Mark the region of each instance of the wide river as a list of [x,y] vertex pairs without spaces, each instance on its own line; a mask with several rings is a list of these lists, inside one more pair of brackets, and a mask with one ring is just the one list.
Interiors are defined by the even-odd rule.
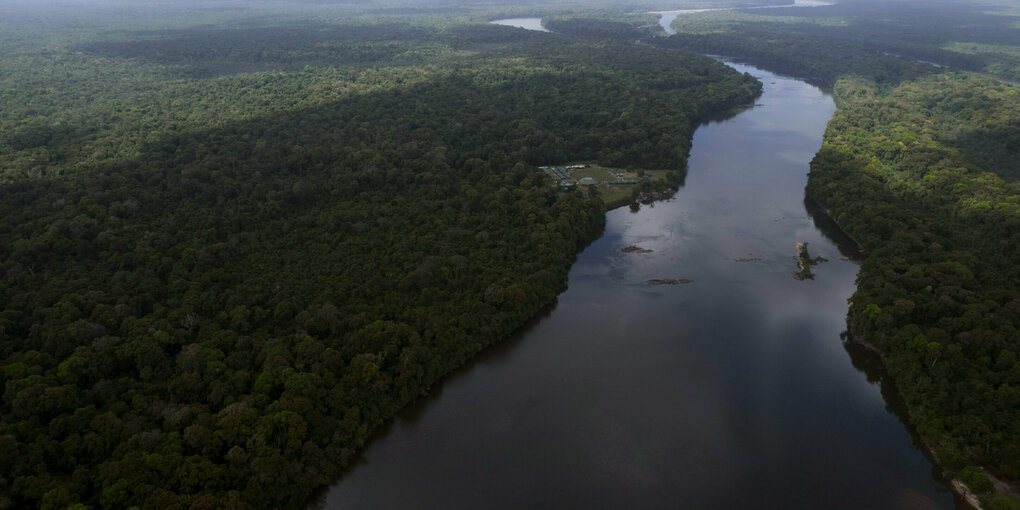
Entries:
[[[626,207],[609,212],[605,234],[579,255],[557,304],[514,339],[490,351],[435,389],[433,394],[405,410],[367,448],[349,472],[320,499],[320,509],[528,509],[532,508],[723,509],[792,508],[845,509],[951,509],[955,498],[932,474],[932,467],[884,398],[874,359],[840,339],[857,268],[847,242],[808,210],[803,196],[809,161],[820,146],[824,127],[835,109],[831,96],[811,85],[745,65],[729,64],[764,81],[764,93],[757,106],[701,125],[695,133],[686,183],[674,199],[632,212]],[[794,280],[796,242],[808,242],[811,253],[829,260],[815,267],[815,280]],[[683,285],[649,285],[654,278],[691,279]],[[623,254],[629,244],[654,251]]]

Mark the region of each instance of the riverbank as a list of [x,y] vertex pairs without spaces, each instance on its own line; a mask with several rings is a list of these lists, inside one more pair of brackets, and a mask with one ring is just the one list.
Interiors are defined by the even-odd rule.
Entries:
[[[905,424],[911,428],[911,433],[916,436],[918,443],[924,447],[927,456],[934,467],[943,469],[943,475],[947,467],[942,464],[939,454],[931,444],[930,438],[926,437],[917,430],[916,422],[914,418],[916,410],[912,408],[894,380],[892,385],[894,394],[903,404],[904,412],[902,418]],[[868,340],[865,334],[852,325],[864,323],[866,319],[854,315],[853,308],[848,313],[847,327],[849,339],[876,355],[888,377],[893,378],[889,369],[889,364],[884,351],[874,343]],[[957,503],[964,502],[972,510],[983,510],[978,496],[970,490],[958,476],[944,477],[946,484],[959,499]],[[807,198],[817,209],[818,213],[823,215],[844,235],[858,246],[861,256],[866,255],[865,246],[853,238],[846,230],[831,214],[829,209],[824,207],[813,197],[809,194]],[[997,486],[1001,485],[1012,488],[1008,483],[996,478],[992,478]],[[811,188],[811,175],[809,174],[809,191]],[[1003,492],[1014,492],[1011,490]]]
[[[940,464],[938,453],[928,440],[917,431],[912,417],[913,411],[904,399],[897,385],[891,379],[882,351],[863,336],[853,331],[848,320],[848,340],[862,347],[877,358],[882,371],[882,380],[887,382],[884,389],[890,392],[898,401],[899,405],[893,407],[901,411],[893,411],[910,429],[910,433],[924,449],[926,456],[937,469]],[[981,503],[978,495],[971,491],[961,478],[953,476],[945,478],[945,482],[957,498],[957,510],[985,510]],[[996,485],[1008,485],[1002,480],[989,476]]]

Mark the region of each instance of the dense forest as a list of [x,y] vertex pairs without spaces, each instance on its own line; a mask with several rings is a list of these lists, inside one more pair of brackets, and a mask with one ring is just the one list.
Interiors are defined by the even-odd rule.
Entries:
[[832,87],[839,108],[827,128],[823,146],[812,162],[807,192],[866,250],[848,317],[851,336],[879,351],[890,376],[909,407],[909,419],[948,477],[959,477],[980,495],[987,508],[1020,508],[1020,501],[1007,490],[995,490],[989,476],[1009,483],[1020,480],[1020,253],[1020,93],[1014,85],[916,60],[933,59],[963,69],[994,71],[1003,76],[1016,77],[1004,54],[996,67],[947,54],[939,42],[947,37],[1017,48],[1016,18],[967,11],[965,4],[925,4],[926,14],[907,21],[904,12],[923,9],[918,3],[902,3],[883,9],[866,2],[861,10],[833,6],[814,9],[708,13],[676,21],[677,35],[655,41],[661,45],[736,56],[779,71],[802,76]]
[[582,14],[548,16],[543,18],[543,23],[545,27],[559,34],[566,34],[589,38],[612,39],[626,41],[635,41],[655,35],[662,31],[657,15],[646,13],[624,13],[609,11],[587,11]]
[[573,255],[602,230],[604,206],[597,195],[558,191],[533,165],[584,159],[614,165],[683,170],[695,121],[710,112],[748,102],[760,92],[760,83],[705,57],[628,43],[587,40],[478,23],[465,18],[376,14],[356,20],[245,17],[205,11],[192,18],[178,14],[165,29],[147,17],[62,24],[42,17],[8,27],[0,69],[0,380],[0,508],[299,508],[315,488],[331,482],[376,427],[481,349],[509,335],[562,291]]

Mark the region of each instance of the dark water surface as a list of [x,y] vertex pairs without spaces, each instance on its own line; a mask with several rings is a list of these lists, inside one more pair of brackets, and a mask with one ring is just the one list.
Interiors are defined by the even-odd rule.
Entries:
[[[695,135],[686,183],[675,199],[633,212],[625,208],[608,213],[606,234],[580,254],[556,307],[518,338],[490,352],[437,388],[434,394],[401,413],[388,430],[368,446],[360,460],[322,499],[323,509],[523,509],[528,508],[743,509],[780,508],[865,509],[954,508],[953,500],[898,418],[888,411],[879,386],[855,367],[840,337],[857,269],[835,232],[824,232],[805,208],[804,193],[808,163],[820,146],[824,126],[835,109],[830,96],[804,82],[741,65],[733,66],[758,76],[766,86],[759,106],[699,127]],[[794,280],[796,242],[808,242],[811,254],[830,260],[815,267],[815,280]],[[652,278],[691,279],[687,285],[648,285]],[[633,243],[654,253],[622,254],[620,249]]]

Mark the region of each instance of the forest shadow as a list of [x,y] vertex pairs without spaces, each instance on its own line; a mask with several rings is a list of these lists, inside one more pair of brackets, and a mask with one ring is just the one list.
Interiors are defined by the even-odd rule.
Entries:
[[831,217],[826,210],[809,197],[805,191],[804,206],[806,211],[811,218],[816,228],[822,233],[824,237],[837,246],[837,248],[841,255],[853,261],[860,261],[863,257],[863,252],[861,246],[840,227]]
[[989,126],[959,132],[954,137],[942,140],[945,144],[958,150],[965,159],[978,165],[983,169],[993,172],[1004,178],[1014,179],[1020,177],[1020,119],[1013,118],[1009,120],[1007,125]]
[[[74,236],[87,240],[123,219],[134,225],[154,222],[177,243],[197,246],[185,265],[222,279],[218,284],[247,285],[239,268],[257,259],[287,275],[303,270],[286,256],[309,249],[336,250],[348,239],[386,236],[366,233],[394,231],[395,241],[359,249],[428,251],[406,240],[414,234],[434,236],[437,243],[464,243],[452,231],[483,235],[486,229],[446,212],[448,225],[434,230],[402,212],[409,202],[439,204],[452,196],[463,200],[461,185],[488,192],[519,183],[530,175],[525,165],[594,158],[604,149],[641,168],[670,168],[670,161],[683,156],[672,137],[687,136],[675,121],[674,108],[651,108],[637,127],[613,121],[634,101],[630,96],[604,94],[605,86],[658,78],[631,50],[636,46],[614,45],[593,52],[587,48],[560,45],[556,42],[506,53],[526,58],[551,56],[589,66],[590,73],[565,76],[552,71],[508,76],[491,68],[502,64],[474,58],[461,68],[445,70],[421,81],[355,90],[316,105],[166,132],[140,146],[137,158],[100,162],[74,175],[30,176],[2,188],[33,203],[75,204],[98,200],[95,222]],[[408,268],[381,265],[377,273],[379,283],[357,289],[358,300],[399,285]],[[20,254],[16,262],[39,271],[64,256],[43,245]],[[703,66],[706,61],[670,52],[667,64]],[[320,270],[344,274],[356,271],[340,261],[322,262]],[[66,208],[47,208],[41,222],[52,223],[69,213]],[[300,250],[278,232],[309,232]],[[125,248],[149,233],[131,230]],[[657,62],[663,55],[639,48],[639,53]],[[6,201],[12,218],[23,200]],[[725,96],[718,96],[690,106],[704,108]],[[684,85],[695,89],[709,77],[701,76]],[[83,262],[95,259],[99,250],[78,255]],[[263,293],[269,282],[246,280]],[[296,285],[286,275],[278,279],[287,289]],[[162,286],[169,282],[168,272],[156,275]],[[470,207],[483,208],[489,199],[477,199]],[[584,112],[563,106],[589,104]],[[618,72],[590,80],[592,73],[607,73]]]
[[[966,36],[975,42],[1000,42],[1011,37],[1015,40],[1020,31],[1015,24],[1017,16],[990,14],[978,11],[979,6],[955,1],[913,1],[894,3],[875,1],[856,1],[852,2],[838,2],[832,5],[809,9],[790,8],[755,12],[762,15],[788,16],[810,19],[839,17],[850,21],[845,26],[824,26],[825,32],[842,35],[855,34],[859,37],[880,34],[914,38],[932,44],[956,37]],[[974,31],[974,26],[981,26],[981,31]]]
[[480,44],[507,44],[535,39],[537,35],[507,27],[484,24],[451,26],[447,28],[425,27],[384,21],[356,24],[337,24],[321,22],[296,22],[264,25],[256,19],[225,26],[201,25],[183,29],[120,31],[107,33],[105,39],[79,44],[75,50],[107,57],[133,59],[148,63],[179,68],[183,76],[194,78],[208,78],[248,72],[297,69],[307,66],[361,66],[421,64],[435,58],[436,44],[448,49],[467,49]]
[[[971,54],[942,49],[943,45],[954,42],[967,42],[995,45],[1020,45],[1020,29],[1017,24],[1020,17],[979,12],[976,6],[955,2],[907,2],[900,4],[867,1],[863,2],[840,2],[833,5],[809,9],[776,9],[769,12],[759,11],[754,14],[766,16],[785,16],[803,18],[804,23],[769,23],[773,29],[789,32],[798,32],[835,41],[851,42],[881,51],[969,71],[980,71],[995,60],[1007,62],[1016,60],[1007,55]],[[826,17],[838,17],[846,21],[844,26],[820,25],[810,20]],[[980,25],[980,32],[973,29]]]
[[181,67],[185,76],[203,78],[274,69],[294,69],[313,64],[330,65],[362,65],[393,61],[401,54],[433,36],[433,32],[423,28],[397,24],[361,25],[336,25],[324,23],[294,23],[278,26],[221,27],[199,26],[183,29],[117,32],[109,35],[107,40],[90,42],[79,45],[76,50],[108,57],[134,59],[153,64]]

